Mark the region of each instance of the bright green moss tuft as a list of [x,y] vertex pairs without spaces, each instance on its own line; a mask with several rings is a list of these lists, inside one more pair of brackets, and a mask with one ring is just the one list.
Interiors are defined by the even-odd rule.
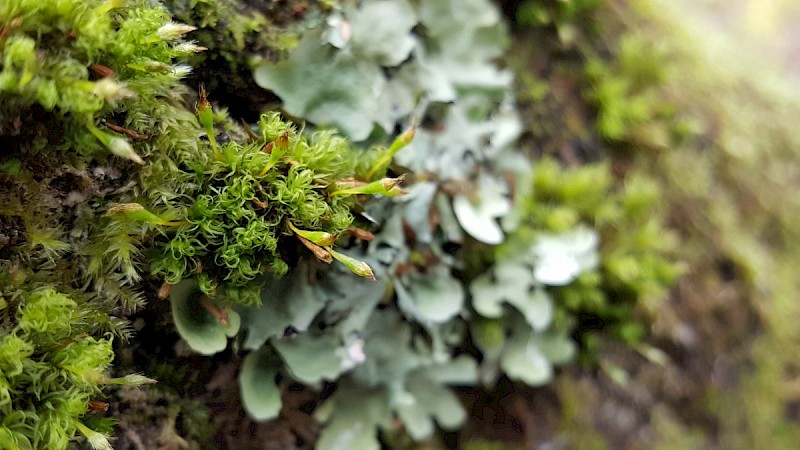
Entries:
[[109,448],[106,437],[82,424],[83,417],[88,413],[89,401],[101,397],[103,385],[119,382],[103,374],[114,356],[110,337],[96,337],[88,334],[86,320],[90,313],[84,306],[50,288],[44,288],[25,293],[15,302],[19,307],[9,331],[0,337],[0,445],[1,449],[66,449],[70,441],[82,435],[88,437],[96,448]]
[[[169,228],[164,228],[165,237],[155,239],[147,252],[151,272],[172,285],[188,278],[196,278],[200,289],[208,295],[217,296],[217,286],[224,285],[227,300],[238,304],[240,300],[259,301],[257,296],[233,294],[237,289],[249,286],[267,271],[280,276],[288,270],[291,262],[283,253],[299,246],[308,247],[321,261],[330,262],[335,255],[330,248],[338,235],[346,231],[355,219],[351,211],[357,204],[356,194],[332,195],[346,192],[340,186],[363,185],[364,175],[385,152],[373,151],[368,154],[353,148],[345,139],[325,130],[306,136],[289,122],[283,121],[277,113],[263,115],[259,123],[260,139],[243,144],[231,140],[221,145],[209,140],[209,150],[181,155],[189,188],[166,204],[165,210],[174,220]],[[321,242],[306,239],[307,232],[323,232],[335,238]],[[129,217],[116,220],[116,226],[134,230]],[[132,222],[148,221],[155,225],[164,225],[163,221],[142,218]]]
[[565,232],[581,224],[590,226],[598,231],[600,239],[600,262],[597,268],[581,274],[570,284],[552,289],[561,317],[575,316],[596,317],[604,322],[609,333],[629,343],[637,343],[646,334],[636,314],[654,310],[657,302],[682,272],[682,265],[673,261],[676,243],[675,238],[663,225],[663,213],[659,210],[658,203],[661,195],[655,183],[641,176],[629,176],[620,188],[616,188],[609,167],[604,164],[586,165],[575,168],[563,168],[554,160],[545,159],[535,166],[533,195],[527,202],[523,223],[509,242],[499,252],[512,251],[518,243],[534,240],[541,234]]
[[141,163],[141,158],[133,149],[126,136],[101,120],[111,113],[124,110],[134,111],[149,103],[153,103],[158,95],[169,96],[177,81],[189,71],[173,64],[173,60],[198,50],[181,41],[182,36],[194,28],[173,24],[165,9],[140,0],[61,0],[47,3],[23,0],[3,3],[0,8],[0,94],[5,99],[0,111],[0,128],[17,132],[22,128],[35,129],[30,122],[30,110],[38,106],[51,116],[50,124],[59,128],[60,132],[52,132],[40,137],[39,144],[25,149],[43,148],[75,151],[87,155],[95,154],[104,147],[113,154]]

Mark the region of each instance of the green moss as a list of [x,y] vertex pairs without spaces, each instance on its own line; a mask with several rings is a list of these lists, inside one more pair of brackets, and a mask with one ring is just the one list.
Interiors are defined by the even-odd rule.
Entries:
[[[244,145],[233,141],[217,145],[215,137],[195,153],[178,154],[167,170],[150,172],[151,177],[171,177],[174,173],[185,179],[188,187],[182,189],[180,195],[161,196],[152,208],[163,212],[158,215],[135,203],[121,205],[113,210],[111,225],[105,231],[110,237],[119,232],[121,246],[114,247],[113,257],[131,259],[123,266],[136,268],[136,248],[132,244],[131,235],[144,235],[153,227],[163,229],[164,238],[155,237],[146,252],[152,273],[172,285],[186,278],[197,278],[200,289],[215,297],[217,285],[224,284],[228,294],[224,297],[234,303],[258,301],[258,295],[241,295],[236,289],[249,286],[269,268],[274,275],[283,275],[292,263],[285,254],[304,244],[324,261],[345,258],[330,248],[341,233],[345,232],[354,220],[351,210],[357,205],[356,194],[366,193],[391,195],[378,181],[374,186],[379,190],[368,192],[371,185],[362,181],[375,165],[381,165],[384,154],[392,149],[365,153],[353,148],[346,140],[328,131],[320,131],[306,137],[289,122],[284,122],[276,112],[262,116],[259,123],[260,137]],[[204,105],[199,112],[213,138],[215,131]],[[163,190],[157,179],[148,179],[145,186],[157,186]],[[356,264],[345,259],[345,264]]]
[[612,177],[608,164],[589,164],[573,168],[562,168],[555,160],[543,159],[534,169],[533,194],[526,202],[523,222],[512,238],[498,252],[501,259],[505,252],[512,252],[523,243],[533,241],[542,233],[563,233],[581,224],[593,227],[600,235],[600,262],[598,268],[580,274],[575,281],[565,286],[552,289],[561,318],[575,317],[579,314],[598,319],[604,323],[605,332],[634,345],[646,335],[638,313],[656,310],[659,301],[682,272],[682,266],[673,260],[677,242],[672,234],[665,229],[663,211],[659,206],[660,193],[658,185],[652,180],[641,175],[631,174],[619,183]]
[[19,294],[13,301],[18,310],[2,323],[5,329],[0,342],[0,449],[66,449],[70,441],[86,437],[94,448],[111,448],[104,435],[86,426],[83,418],[88,418],[90,401],[101,398],[103,387],[110,384],[138,384],[151,381],[143,378],[112,379],[104,375],[114,356],[110,336],[92,336],[93,327],[91,320],[94,314],[91,309],[52,289],[38,289]]
[[2,61],[0,68],[0,93],[6,98],[0,116],[5,121],[0,128],[19,132],[20,128],[35,129],[23,112],[37,105],[51,117],[50,123],[58,128],[39,135],[36,145],[22,147],[28,151],[46,148],[55,151],[76,151],[85,155],[95,154],[104,147],[113,154],[138,162],[142,159],[136,154],[125,136],[105,127],[101,120],[122,109],[130,111],[155,101],[156,96],[169,94],[179,78],[186,73],[184,68],[172,65],[173,59],[195,52],[192,47],[180,41],[181,36],[193,28],[171,23],[169,14],[165,10],[140,1],[79,1],[63,0],[44,8],[41,3],[30,1],[6,3],[0,8],[3,37],[0,41]]
[[[135,289],[146,271],[170,283],[193,278],[201,291],[234,305],[255,305],[264,276],[281,275],[296,266],[298,258],[339,259],[356,272],[365,265],[333,250],[334,243],[354,222],[362,194],[394,194],[400,179],[380,180],[395,149],[362,153],[331,132],[304,133],[275,114],[262,115],[257,136],[250,138],[219,108],[214,114],[201,93],[197,117],[187,108],[180,79],[188,70],[172,62],[199,49],[193,43],[175,41],[187,28],[174,28],[165,9],[143,2],[83,2],[59,0],[46,11],[30,0],[0,6],[0,94],[9,100],[0,107],[0,138],[29,133],[0,164],[3,185],[0,225],[19,223],[24,233],[9,259],[25,267],[0,273],[0,284],[23,285],[14,277],[29,277],[28,285],[10,290],[0,298],[0,362],[3,375],[21,386],[8,399],[14,406],[0,427],[0,447],[24,446],[25,439],[40,439],[42,448],[59,448],[92,421],[85,416],[87,399],[99,394],[102,372],[110,359],[110,338],[98,332],[112,322],[108,312],[139,307],[144,299]],[[567,170],[547,159],[539,164],[521,228],[501,252],[546,233],[562,233],[584,224],[600,232],[602,259],[597,269],[580,275],[573,284],[552,290],[559,330],[578,313],[601,319],[614,336],[635,345],[648,329],[637,313],[652,310],[681,269],[670,260],[675,244],[664,228],[659,201],[666,193],[652,178],[630,173],[616,180],[606,164]],[[631,36],[620,41],[618,59],[610,62],[591,55],[587,70],[588,96],[598,109],[598,130],[615,148],[668,147],[689,134],[659,89],[673,77],[662,68],[667,57],[652,58],[646,41]],[[294,34],[281,32],[262,15],[225,0],[172,3],[181,18],[204,28],[199,44],[217,49],[196,56],[198,63],[250,75],[243,53],[285,50],[293,45]],[[758,282],[765,283],[754,267],[761,248],[737,226],[736,201],[723,195],[714,204],[712,222],[737,237],[721,243]],[[594,1],[530,2],[524,11],[540,23],[555,23],[564,40],[575,16],[594,7]],[[86,197],[74,207],[62,208],[54,177],[36,175],[54,167],[54,157],[87,186],[76,191]],[[76,389],[48,413],[39,413],[36,395],[18,394],[47,387],[55,392]],[[122,165],[127,174],[105,185],[86,174],[120,168],[104,149],[144,166]],[[441,234],[435,223],[450,207],[429,207],[418,228]],[[745,173],[759,169],[758,164],[731,164],[726,175],[752,189]],[[697,160],[682,154],[665,158],[674,174]],[[553,94],[531,77],[528,96],[536,100]],[[408,259],[427,272],[427,254],[416,247]],[[54,366],[72,385],[50,385]],[[244,99],[254,95],[251,84],[235,85]],[[401,249],[412,245],[406,230],[397,237]],[[696,195],[704,186],[703,179],[684,186]],[[762,195],[758,200],[776,212],[781,207]],[[443,254],[443,273],[450,279],[450,257]],[[725,147],[726,153],[742,155],[751,149]],[[481,267],[485,256],[478,250],[469,254]],[[65,319],[36,332],[55,315]],[[792,215],[778,216],[779,224],[792,223]],[[567,399],[565,415],[569,417],[575,399]],[[771,365],[769,374],[780,373],[781,362]],[[592,436],[582,446],[600,446]],[[30,116],[37,126],[16,121]],[[33,213],[29,204],[48,205]],[[497,339],[504,340],[503,329],[496,326]],[[782,229],[778,241],[792,233]],[[780,417],[773,407],[767,417]],[[461,286],[455,282],[434,286]]]
[[673,66],[667,63],[671,55],[667,47],[656,45],[635,33],[626,33],[618,40],[614,61],[608,61],[589,52],[585,67],[588,86],[585,97],[597,108],[596,128],[602,136],[610,140],[617,141],[617,145],[626,142],[637,146],[664,149],[679,143],[693,128],[685,118],[677,118],[675,103],[664,99],[663,87],[673,76]]
[[528,0],[521,3],[517,12],[517,19],[520,24],[534,27],[555,26],[560,39],[566,43],[571,43],[575,38],[575,34],[579,32],[578,27],[581,18],[597,8],[605,0]]
[[307,13],[320,9],[320,5],[301,2],[283,5],[259,5],[249,6],[244,2],[232,0],[201,0],[197,1],[169,0],[164,3],[176,19],[197,26],[198,32],[193,35],[200,45],[207,47],[210,51],[196,56],[191,62],[194,67],[204,66],[209,60],[221,58],[229,64],[228,68],[230,72],[236,72],[239,65],[247,65],[247,58],[265,50],[281,52],[289,50],[295,47],[301,30],[293,23]]
[[88,412],[89,400],[101,398],[104,385],[139,385],[151,381],[136,374],[116,380],[105,375],[113,356],[112,337],[129,337],[128,326],[117,314],[141,306],[144,297],[133,285],[139,280],[137,256],[138,241],[103,214],[109,200],[124,201],[139,175],[132,164],[113,155],[141,164],[156,151],[180,152],[196,141],[199,128],[181,102],[180,78],[189,70],[172,62],[199,49],[180,39],[193,28],[171,22],[166,9],[145,1],[62,1],[44,4],[27,1],[0,4],[0,137],[3,146],[0,201],[0,237],[7,238],[0,255],[0,344],[3,399],[0,406],[0,448],[64,448],[81,434],[96,448],[110,448],[104,435],[111,432],[109,421],[99,414]]

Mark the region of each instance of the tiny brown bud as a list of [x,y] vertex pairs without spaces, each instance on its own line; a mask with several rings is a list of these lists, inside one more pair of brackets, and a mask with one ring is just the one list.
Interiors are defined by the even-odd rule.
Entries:
[[161,287],[159,289],[157,295],[158,298],[162,300],[168,298],[172,285],[168,283],[163,283]]
[[287,133],[285,133],[276,139],[276,143],[278,147],[285,151],[288,147],[289,143],[289,137]]
[[108,403],[100,401],[94,400],[90,400],[88,404],[88,409],[94,411],[104,411],[102,412],[108,411],[109,405]]
[[112,69],[107,66],[99,64],[93,64],[89,68],[98,76],[104,78],[111,77],[115,75],[115,73]]

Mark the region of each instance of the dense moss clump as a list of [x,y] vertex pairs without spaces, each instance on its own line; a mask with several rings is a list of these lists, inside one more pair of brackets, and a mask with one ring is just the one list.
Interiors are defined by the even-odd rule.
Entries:
[[[192,150],[201,131],[192,114],[183,106],[180,79],[191,71],[187,66],[175,64],[175,60],[203,49],[183,38],[193,27],[173,22],[165,8],[137,0],[81,1],[65,0],[45,5],[28,1],[3,2],[0,9],[0,141],[9,149],[2,156],[0,179],[7,188],[0,197],[0,210],[5,217],[20,221],[25,234],[19,245],[8,247],[10,259],[25,260],[32,268],[45,268],[53,283],[69,285],[85,284],[111,311],[119,307],[129,311],[141,305],[144,299],[129,286],[139,279],[135,245],[121,229],[115,228],[103,217],[109,201],[120,201],[142,194],[135,189],[137,176],[170,171],[155,154]],[[108,157],[112,154],[143,165],[147,158],[155,161],[141,172],[129,169],[128,162]],[[53,262],[47,266],[36,267],[42,259]]]
[[111,448],[105,436],[111,432],[110,422],[88,413],[91,406],[101,409],[101,388],[108,384],[138,385],[148,380],[135,375],[122,379],[108,379],[106,370],[113,359],[112,339],[130,337],[129,326],[118,316],[142,305],[145,297],[132,285],[139,278],[134,261],[137,243],[117,237],[104,216],[110,201],[121,201],[133,195],[139,167],[157,149],[171,150],[197,139],[200,128],[182,105],[180,80],[190,69],[173,62],[202,48],[181,39],[192,27],[172,22],[166,9],[150,2],[132,0],[35,2],[22,0],[0,3],[0,189],[0,388],[0,449],[64,449],[74,439],[84,435],[95,448]]
[[47,4],[31,1],[4,2],[0,7],[0,54],[2,58],[0,69],[0,92],[3,102],[0,112],[0,130],[11,135],[33,128],[27,110],[43,110],[50,126],[57,127],[37,136],[30,149],[72,151],[87,155],[95,153],[104,147],[119,156],[141,163],[141,157],[134,152],[117,117],[113,121],[109,114],[120,110],[135,111],[155,102],[157,97],[172,97],[176,81],[189,72],[188,67],[172,65],[173,59],[198,52],[201,48],[180,38],[194,28],[171,22],[166,10],[142,1],[109,0],[77,1],[65,0]]
[[[378,194],[392,196],[402,192],[398,185],[402,179],[384,179],[369,183],[368,175],[385,171],[381,159],[405,145],[408,139],[401,136],[391,149],[366,153],[355,149],[344,139],[328,131],[317,132],[307,138],[289,122],[284,122],[276,112],[262,116],[259,126],[261,136],[246,144],[231,142],[217,144],[209,121],[210,148],[206,151],[186,155],[181,167],[187,167],[192,189],[168,203],[166,214],[172,221],[148,213],[138,204],[122,205],[115,210],[125,219],[136,219],[176,229],[167,239],[155,239],[150,256],[152,273],[170,284],[197,277],[202,292],[216,297],[216,285],[223,283],[232,288],[244,287],[264,274],[262,264],[269,266],[273,275],[282,276],[288,271],[291,261],[281,254],[280,236],[295,236],[289,246],[283,245],[283,251],[302,243],[321,261],[330,263],[333,258],[339,259],[360,275],[372,278],[372,273],[367,266],[350,260],[331,248],[341,233],[346,232],[355,219],[351,211],[357,205],[355,196],[361,194]],[[201,119],[211,112],[201,96]],[[250,298],[259,299],[257,286],[253,286]]]
[[[95,449],[110,449],[107,436],[111,429],[109,421],[87,413],[89,409],[101,410],[108,406],[101,402],[103,387],[109,385],[139,385],[153,381],[135,374],[118,380],[107,377],[106,370],[114,357],[111,337],[95,335],[96,327],[92,322],[95,311],[50,288],[41,288],[27,292],[16,292],[18,298],[11,296],[11,304],[19,307],[16,313],[5,317],[0,323],[3,333],[0,342],[0,449],[66,449],[68,444],[76,435],[85,437]],[[6,285],[4,295],[11,293]]]

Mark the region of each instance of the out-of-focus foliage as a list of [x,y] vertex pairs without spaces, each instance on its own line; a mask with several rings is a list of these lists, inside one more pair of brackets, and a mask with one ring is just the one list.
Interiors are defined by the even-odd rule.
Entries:
[[[797,400],[796,376],[787,376],[796,360],[793,353],[775,350],[795,347],[798,339],[794,318],[797,314],[795,263],[798,254],[796,176],[790,175],[798,157],[798,135],[791,118],[797,116],[797,86],[789,73],[776,70],[776,65],[737,19],[739,11],[727,3],[709,13],[698,2],[634,0],[610,2],[595,15],[598,33],[580,38],[571,48],[589,65],[575,64],[586,75],[588,100],[597,108],[599,133],[605,138],[604,147],[616,158],[615,173],[647,173],[648,181],[657,185],[659,212],[663,212],[681,240],[673,252],[686,269],[669,303],[661,305],[650,331],[658,342],[671,342],[680,356],[657,367],[626,361],[628,373],[608,373],[616,383],[625,383],[626,392],[647,392],[654,400],[636,406],[640,409],[654,406],[646,427],[657,431],[653,436],[628,440],[628,446],[654,448],[693,448],[719,446],[734,448],[791,448],[799,437],[793,410]],[[558,386],[561,430],[559,441],[570,447],[617,446],[607,424],[597,426],[598,412],[614,396],[593,378],[581,386],[571,382]],[[790,2],[750,2],[740,22],[758,23],[760,32],[770,20],[789,23],[787,12],[797,8]],[[720,383],[719,372],[704,369],[726,360],[726,373],[737,376],[735,383]],[[619,347],[605,347],[606,361],[617,361]],[[680,379],[680,395],[667,387]],[[709,427],[701,418],[711,417],[714,425]]]
[[[517,252],[523,242],[537,241],[539,259],[538,272],[556,281],[574,281],[553,291],[563,318],[584,314],[602,321],[604,332],[618,337],[631,344],[638,343],[645,334],[647,313],[656,312],[660,300],[682,271],[682,266],[675,262],[676,236],[664,227],[664,209],[658,204],[662,194],[656,181],[640,174],[630,173],[620,183],[615,183],[607,164],[584,165],[576,168],[561,168],[555,161],[546,159],[538,163],[534,170],[533,194],[526,204],[523,222],[513,238],[500,249],[499,259],[504,260]],[[591,226],[599,235],[598,257],[589,268],[577,257],[570,259],[547,255],[560,255],[553,246],[559,244],[548,236],[559,232],[565,242],[576,249],[585,248],[579,235],[569,234],[570,229]],[[585,267],[589,269],[570,278],[562,278]],[[562,272],[554,272],[550,267],[559,267]]]
[[669,148],[679,139],[693,131],[686,121],[677,119],[674,103],[665,100],[661,88],[672,75],[673,70],[667,62],[669,55],[666,50],[643,39],[634,34],[628,34],[620,38],[616,52],[617,58],[612,65],[599,57],[594,56],[590,57],[585,70],[590,86],[586,96],[598,107],[597,129],[605,137],[612,140],[631,142],[636,145],[643,145],[662,149]]
[[592,12],[606,0],[526,0],[519,5],[516,18],[521,25],[533,27],[554,26],[562,42],[569,44],[573,42],[578,31],[577,27],[581,24],[577,21],[581,16]]

